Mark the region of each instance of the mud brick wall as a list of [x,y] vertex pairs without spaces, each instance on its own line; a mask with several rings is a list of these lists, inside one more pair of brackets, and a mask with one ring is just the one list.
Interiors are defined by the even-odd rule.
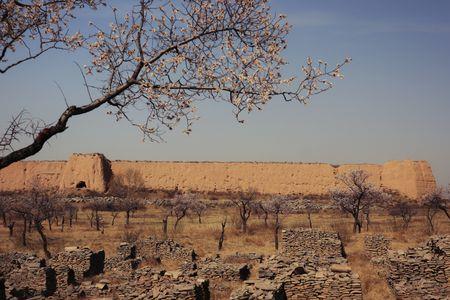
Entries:
[[447,299],[450,292],[449,286],[450,274],[450,267],[449,263],[450,257],[450,236],[432,237],[426,244],[415,248],[411,248],[405,251],[390,252],[388,256],[388,267],[389,271],[387,280],[397,297],[401,299],[412,298],[435,299]]
[[105,192],[112,174],[123,174],[130,169],[141,172],[143,176],[145,187],[151,189],[173,190],[177,188],[184,191],[193,190],[203,192],[229,192],[252,187],[263,193],[272,194],[328,194],[330,188],[340,185],[335,176],[354,169],[361,169],[366,171],[371,175],[369,179],[374,185],[398,191],[411,198],[419,198],[436,187],[436,183],[429,163],[425,161],[414,161],[408,160],[387,162],[381,165],[371,164],[350,164],[338,166],[324,163],[272,163],[250,162],[163,162],[141,161],[109,161],[103,154],[96,153],[92,154],[72,154],[68,161],[23,161],[15,163],[0,171],[0,189],[9,191],[14,190],[28,189],[32,186],[33,178],[38,178],[49,187],[59,188],[63,190],[75,188],[80,181],[84,181],[88,189]]
[[372,263],[377,264],[384,264],[386,261],[388,252],[391,248],[391,241],[385,237],[381,234],[376,234],[374,235],[369,235],[365,236],[364,241],[364,245],[366,253],[369,259],[371,259]]
[[170,239],[164,240],[160,240],[154,237],[149,237],[149,238],[136,242],[137,256],[142,258],[143,260],[150,259],[158,258],[162,260],[167,260],[183,262],[186,261],[191,261],[195,260],[197,256],[194,250],[183,246],[180,244]]

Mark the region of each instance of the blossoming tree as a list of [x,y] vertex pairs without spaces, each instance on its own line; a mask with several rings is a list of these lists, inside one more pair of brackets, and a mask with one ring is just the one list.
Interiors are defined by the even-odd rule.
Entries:
[[[0,74],[5,77],[9,70],[53,50],[67,50],[86,49],[93,59],[81,69],[88,98],[84,106],[68,105],[54,122],[49,123],[33,118],[25,110],[15,115],[0,138],[0,168],[33,155],[40,151],[45,143],[54,136],[65,131],[71,118],[107,106],[110,114],[121,120],[125,120],[142,132],[145,138],[152,141],[161,139],[162,128],[172,129],[179,123],[184,124],[186,133],[190,133],[192,123],[196,118],[196,102],[205,99],[214,99],[228,102],[233,106],[237,121],[244,122],[240,117],[241,112],[260,109],[274,97],[280,97],[286,101],[298,101],[304,103],[317,94],[324,92],[332,87],[331,79],[342,77],[341,68],[351,60],[348,58],[333,67],[322,61],[314,62],[309,57],[301,70],[303,74],[298,78],[286,78],[281,75],[282,68],[286,63],[281,54],[286,47],[286,38],[290,28],[284,16],[272,14],[268,0],[204,0],[174,1],[140,0],[128,13],[122,14],[113,8],[112,21],[107,29],[92,23],[89,33],[70,32],[70,23],[78,10],[96,8],[105,2],[94,0],[71,0],[67,1],[41,0],[19,1],[7,0],[1,2],[0,11]],[[134,110],[146,111],[145,118],[141,120],[135,118]],[[14,60],[19,55],[9,55],[19,49],[24,56]],[[23,146],[24,136],[30,142]],[[20,139],[20,148],[14,147]],[[91,82],[103,82],[94,86]]]

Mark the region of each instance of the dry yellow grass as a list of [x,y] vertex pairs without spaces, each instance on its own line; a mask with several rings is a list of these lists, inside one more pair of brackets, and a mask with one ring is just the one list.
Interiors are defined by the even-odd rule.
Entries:
[[[195,216],[187,217],[181,221],[177,231],[173,231],[173,220],[169,217],[169,236],[183,244],[193,247],[197,253],[203,256],[217,253],[217,243],[220,230],[220,223],[226,214],[228,218],[224,247],[221,254],[231,254],[237,252],[254,252],[268,255],[275,254],[273,230],[270,222],[268,227],[264,227],[264,221],[255,216],[251,216],[247,234],[242,234],[238,228],[236,210],[231,209],[216,209],[208,211],[202,219],[201,225]],[[151,235],[162,236],[162,227],[161,214],[157,208],[150,207],[146,210],[137,212],[131,220],[131,224],[126,228],[124,214],[119,215],[116,220],[115,225],[111,227],[111,214],[106,212],[102,213],[105,226],[103,233],[90,227],[86,211],[80,211],[78,220],[71,229],[66,225],[63,233],[54,223],[52,231],[45,229],[49,239],[50,251],[54,253],[62,250],[67,246],[87,246],[95,250],[104,249],[107,255],[114,255],[116,247],[126,238],[141,238]],[[359,274],[362,282],[365,299],[394,299],[384,277],[378,274],[378,268],[373,266],[364,254],[364,237],[367,233],[355,234],[351,233],[352,221],[348,216],[337,213],[327,213],[314,214],[313,219],[313,226],[318,229],[338,231],[343,239],[350,264],[355,272]],[[389,216],[377,214],[372,217],[372,222],[368,234],[375,233],[381,233],[392,239],[392,247],[397,250],[415,246],[429,237],[424,217],[419,215],[415,217],[408,230],[402,230],[400,224],[395,225],[393,221]],[[35,230],[28,234],[28,247],[24,248],[20,244],[21,226],[18,222],[14,231],[14,237],[9,238],[7,228],[0,227],[0,252],[13,251],[31,251],[41,253],[41,247],[39,238]],[[288,215],[283,217],[283,224],[284,228],[303,227],[308,227],[307,215]],[[441,213],[437,218],[437,233],[450,234],[450,222]],[[215,295],[215,299],[221,299],[226,295]],[[171,264],[164,266],[170,269],[177,267]],[[229,292],[234,287],[230,285]]]

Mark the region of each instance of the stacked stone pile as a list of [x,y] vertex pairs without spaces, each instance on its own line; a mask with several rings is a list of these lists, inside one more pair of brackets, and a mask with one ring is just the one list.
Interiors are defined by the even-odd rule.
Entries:
[[263,261],[264,255],[255,253],[242,253],[236,252],[236,253],[229,255],[225,256],[223,259],[224,262],[229,263],[244,263],[255,264],[260,263]]
[[198,270],[197,273],[200,276],[205,278],[218,279],[229,281],[247,280],[250,275],[250,265],[243,263],[224,263],[220,257],[215,258],[206,258],[198,262],[197,265]]
[[368,257],[372,263],[377,264],[382,264],[386,263],[388,251],[392,248],[390,246],[392,242],[381,234],[376,234],[374,235],[369,235],[365,236],[364,241],[365,250]]
[[8,273],[5,274],[4,289],[4,293],[20,299],[43,296],[48,296],[53,295],[56,290],[56,273],[54,269],[46,266],[46,261],[33,255],[28,255],[24,254],[23,256],[16,254],[13,256],[20,259],[14,262],[20,264],[8,269]]
[[103,273],[104,269],[105,252],[102,250],[98,252],[95,252],[86,247],[81,248],[77,247],[66,247],[65,251],[58,253],[49,260],[49,264],[56,272],[56,277],[58,290],[57,291],[60,296],[71,292],[74,286],[82,283],[87,278]]
[[298,275],[294,273],[290,276],[286,276],[283,280],[285,287],[286,295],[288,299],[362,299],[362,289],[360,280],[358,274],[352,274],[351,270],[348,266],[342,265],[333,265],[328,269],[320,269],[316,271]]
[[433,299],[447,299],[450,294],[450,288],[449,284],[450,276],[450,267],[449,263],[450,257],[450,236],[444,236],[442,237],[433,237],[425,244],[415,248],[411,248],[405,251],[390,251],[388,255],[388,283],[391,287],[398,298],[403,299],[410,298]]
[[16,252],[12,252],[10,253],[6,253],[0,254],[0,277],[2,274],[4,275],[8,274],[14,270],[16,269],[20,269],[22,265],[28,261],[38,259],[36,255],[32,254],[22,253]]
[[325,266],[338,263],[346,263],[344,247],[338,234],[333,232],[328,232],[311,229],[301,228],[299,229],[290,229],[282,231],[282,242],[281,253],[285,256],[295,259],[304,263],[309,262],[310,265],[321,266]]
[[105,262],[105,271],[110,272],[110,271],[114,272],[118,271],[123,272],[130,272],[138,268],[141,262],[141,258],[137,257],[136,245],[122,242],[117,249],[117,255],[106,259]]
[[242,287],[233,291],[230,297],[231,300],[243,300],[258,299],[271,300],[269,299],[278,300],[283,300],[287,299],[283,283],[279,283],[268,280],[247,280]]
[[197,256],[194,250],[183,246],[176,242],[170,239],[160,240],[154,237],[150,237],[146,239],[141,240],[136,243],[136,251],[138,256],[144,260],[151,259],[165,260],[181,262],[191,261],[195,261]]
[[282,231],[282,250],[280,254],[272,256],[266,259],[259,265],[258,274],[259,280],[269,280],[274,284],[283,286],[283,295],[278,298],[274,298],[271,294],[263,293],[254,287],[245,286],[233,293],[233,299],[266,299],[286,299],[317,299],[362,299],[362,288],[358,274],[352,274],[351,269],[347,264],[343,245],[338,234],[334,233],[308,229],[291,229]]
[[127,283],[122,283],[116,287],[112,287],[115,289],[115,293],[122,299],[209,299],[209,282],[206,280],[189,278],[181,276],[178,272],[155,271],[150,268],[146,267],[136,271]]

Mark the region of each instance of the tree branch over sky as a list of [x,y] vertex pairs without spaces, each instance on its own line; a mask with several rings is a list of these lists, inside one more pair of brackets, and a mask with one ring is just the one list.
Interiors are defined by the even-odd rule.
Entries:
[[[0,169],[33,155],[40,151],[48,140],[67,129],[69,118],[88,113],[102,106],[109,108],[108,113],[115,116],[117,120],[125,120],[142,132],[144,137],[152,141],[159,141],[164,128],[171,130],[180,123],[185,126],[185,133],[190,133],[192,124],[196,118],[196,101],[215,99],[227,102],[234,106],[234,113],[238,121],[242,122],[241,113],[260,109],[274,97],[289,101],[307,102],[310,98],[331,88],[333,78],[341,78],[341,67],[350,62],[348,58],[333,67],[322,61],[314,62],[309,57],[301,70],[302,76],[298,78],[286,78],[281,75],[282,68],[286,63],[280,54],[287,47],[286,38],[290,28],[284,16],[272,14],[267,0],[156,1],[142,0],[133,7],[129,14],[121,14],[113,7],[113,15],[109,28],[102,28],[94,23],[90,23],[93,32],[69,34],[69,25],[75,8],[84,9],[95,8],[104,1],[47,1],[2,1],[0,12],[3,55],[0,64],[3,76],[7,76],[7,71],[50,50],[64,50],[81,48],[87,50],[92,58],[91,62],[83,66],[83,76],[89,96],[84,106],[68,106],[54,123],[45,123],[29,117],[25,110],[14,116],[9,126],[0,137]],[[20,47],[30,50],[25,57],[13,62],[7,56]],[[11,28],[11,23],[22,19],[36,20],[23,28]],[[32,139],[27,146],[16,149],[15,144],[22,142],[22,138]],[[136,112],[145,112],[143,119],[136,119]],[[104,83],[98,85],[89,84],[100,80]]]

